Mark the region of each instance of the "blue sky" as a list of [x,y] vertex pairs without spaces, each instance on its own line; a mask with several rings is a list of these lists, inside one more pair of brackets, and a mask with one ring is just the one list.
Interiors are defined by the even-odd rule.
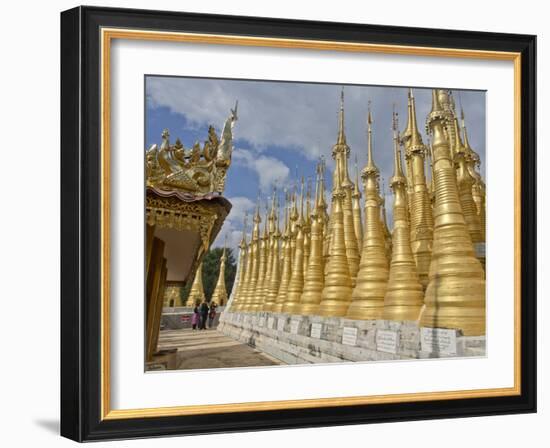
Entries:
[[[146,122],[145,149],[160,141],[163,128],[169,128],[172,142],[179,137],[187,149],[196,141],[204,142],[210,123],[219,132],[235,100],[239,101],[239,119],[235,126],[233,161],[228,173],[224,195],[232,202],[233,208],[213,246],[222,245],[226,234],[229,246],[236,247],[241,237],[244,212],[251,212],[260,190],[264,201],[269,199],[273,185],[291,187],[296,181],[296,177],[314,177],[315,163],[322,154],[328,161],[327,186],[329,190],[333,165],[330,153],[336,139],[341,85],[174,77],[147,76],[146,81]],[[393,159],[391,121],[394,104],[399,116],[399,126],[401,130],[405,127],[407,110],[407,87],[345,86],[345,130],[348,144],[351,148],[350,175],[354,178],[354,161],[356,156],[360,170],[366,162],[366,117],[370,100],[373,119],[374,158],[386,183],[386,202],[390,224],[392,198],[387,183],[393,172]],[[471,145],[480,154],[482,175],[485,170],[485,92],[453,90],[457,108],[463,107]],[[417,119],[425,144],[427,139],[424,127],[425,119],[431,108],[431,90],[415,88]]]

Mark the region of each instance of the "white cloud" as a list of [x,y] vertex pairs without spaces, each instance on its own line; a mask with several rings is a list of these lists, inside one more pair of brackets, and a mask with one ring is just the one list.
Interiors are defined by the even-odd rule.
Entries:
[[233,154],[233,160],[235,164],[243,166],[253,171],[258,175],[260,188],[264,192],[269,192],[273,185],[281,185],[289,178],[290,170],[283,162],[273,157],[254,154],[250,151],[242,149],[236,149]]

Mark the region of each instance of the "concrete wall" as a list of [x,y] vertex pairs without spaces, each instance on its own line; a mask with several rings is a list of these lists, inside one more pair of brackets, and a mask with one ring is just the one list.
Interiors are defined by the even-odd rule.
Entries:
[[485,337],[464,337],[456,330],[418,328],[417,322],[376,320],[365,321],[340,318],[326,318],[318,316],[304,316],[269,313],[233,313],[229,312],[222,315],[218,330],[232,338],[261,350],[282,361],[289,364],[341,362],[346,361],[368,361],[452,357],[485,356]]

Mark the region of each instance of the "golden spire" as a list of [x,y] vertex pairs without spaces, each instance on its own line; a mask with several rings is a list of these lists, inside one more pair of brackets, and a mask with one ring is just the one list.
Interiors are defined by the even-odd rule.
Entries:
[[333,194],[331,212],[331,234],[330,255],[326,270],[324,287],[322,293],[322,300],[319,307],[318,313],[322,316],[344,316],[351,300],[352,286],[345,246],[342,204],[344,192],[338,192]]
[[468,165],[468,161],[471,149],[469,146],[463,145],[460,136],[460,132],[457,118],[455,117],[453,121],[457,145],[456,143],[454,154],[454,160],[456,171],[459,196],[463,214],[473,243],[480,243],[482,240],[480,222],[476,205],[473,198],[473,186],[476,180],[470,171]]
[[196,271],[194,280],[187,300],[187,304],[191,304],[190,307],[205,300],[205,296],[203,284],[202,273],[202,261],[198,267]]
[[339,115],[338,128],[337,145],[346,145],[346,140],[344,128],[344,88],[343,86],[341,90],[340,101],[340,108]]
[[303,292],[300,300],[299,313],[307,315],[314,315],[318,313],[320,303],[322,299],[322,294],[324,283],[323,252],[323,227],[325,210],[321,198],[323,194],[324,185],[322,183],[322,160],[317,166],[315,198],[315,205],[311,217],[311,242],[307,268],[304,280]]
[[290,214],[288,203],[289,199],[288,192],[285,192],[285,229],[282,238],[282,249],[281,247],[282,255],[281,259],[282,265],[282,271],[280,283],[276,299],[276,303],[272,306],[272,312],[281,312],[286,300],[288,287],[290,280],[292,265],[291,233],[289,216]]
[[475,256],[473,247],[460,205],[455,171],[451,158],[450,148],[444,133],[445,116],[439,103],[437,90],[432,91],[433,102],[432,111],[428,117],[428,125],[431,131],[432,139],[436,200],[434,210],[435,225],[429,281],[425,296],[425,308],[421,316],[420,325],[426,327],[451,328],[461,329],[465,336],[477,336],[485,334],[485,281],[482,266]]
[[251,259],[251,265],[249,283],[246,292],[246,297],[242,307],[242,310],[247,312],[251,310],[251,306],[254,304],[257,291],[256,289],[258,283],[260,259],[260,226],[261,222],[260,209],[260,195],[258,195],[258,199],[256,209],[253,220],[253,225],[252,238],[250,243],[251,247],[250,255]]
[[298,309],[303,288],[304,276],[303,268],[304,262],[304,220],[303,216],[304,202],[304,178],[302,177],[301,182],[300,205],[299,217],[295,229],[296,234],[295,239],[295,247],[292,262],[291,274],[286,297],[283,307],[282,312],[292,314],[296,314]]
[[278,198],[275,204],[276,210],[274,217],[275,219],[273,232],[271,238],[271,243],[270,254],[271,260],[266,293],[263,309],[265,311],[272,311],[276,301],[278,292],[280,279],[279,258],[279,241],[281,236],[279,226],[279,209]]
[[239,257],[237,273],[237,279],[236,284],[233,289],[233,298],[229,304],[232,311],[237,310],[242,297],[243,286],[245,277],[247,244],[246,235],[247,224],[248,218],[248,213],[245,213],[243,225],[243,231],[241,240],[239,244]]
[[[480,156],[471,147],[468,139],[468,135],[465,123],[464,113],[461,109],[462,128],[464,136],[464,144],[466,159],[466,165],[471,176],[475,179],[472,189],[472,193],[473,199],[476,205],[477,214],[479,218],[481,237],[481,241],[485,242],[486,237],[485,230],[486,223],[485,196],[485,184],[478,170],[480,163]],[[482,260],[482,264],[484,264],[484,256]]]
[[304,256],[303,271],[304,279],[306,274],[309,258],[310,253],[311,235],[311,179],[309,176],[307,180],[306,199],[306,204],[305,209],[303,229],[304,235]]
[[367,155],[368,157],[367,164],[364,168],[363,172],[370,172],[379,174],[379,170],[375,164],[373,156],[372,143],[372,116],[370,108],[370,100],[369,103],[369,107],[367,120],[368,130],[367,138],[368,142],[367,147]]
[[385,242],[385,249],[387,260],[391,260],[392,246],[392,236],[389,230],[387,222],[387,217],[385,203],[386,205],[386,192],[384,180],[382,177],[382,193],[380,197],[381,207],[381,218],[380,216],[381,222],[382,230]]
[[[417,266],[418,277],[425,288],[427,286],[433,234],[433,219],[431,203],[426,182],[425,167],[425,161],[426,147],[423,142],[417,126],[415,100],[412,89],[409,89],[408,100],[410,105],[409,109],[410,137],[405,143],[405,147],[410,170],[408,196],[408,200],[410,219],[410,237],[411,247]],[[439,108],[439,102],[436,94],[432,107]]]
[[357,160],[357,155],[355,158],[355,178],[354,189],[352,195],[352,205],[354,225],[355,233],[357,241],[358,248],[362,247],[363,233],[363,228],[361,212],[361,194],[359,186],[359,172]]
[[333,193],[341,190],[344,195],[342,202],[344,233],[344,238],[350,274],[354,283],[359,265],[359,250],[357,243],[353,218],[352,203],[352,197],[353,184],[349,178],[348,165],[348,161],[350,153],[350,149],[346,142],[344,131],[344,97],[342,88],[340,103],[340,107],[337,142],[332,149],[332,156],[336,163],[333,181]]
[[258,254],[258,278],[252,300],[248,306],[249,311],[256,312],[262,308],[265,297],[265,282],[267,263],[268,258],[270,215],[269,205],[266,200],[266,209],[264,227],[263,233],[258,242],[259,251]]
[[271,282],[272,268],[273,257],[272,256],[274,238],[276,221],[276,199],[277,191],[274,185],[273,190],[271,204],[271,208],[268,212],[267,220],[269,224],[268,234],[266,238],[265,247],[266,245],[265,252],[266,264],[264,278],[261,291],[262,302],[258,310],[264,310]]
[[406,320],[417,321],[423,303],[423,288],[419,281],[415,264],[410,245],[410,232],[407,212],[406,187],[406,179],[402,171],[401,160],[397,129],[397,116],[394,112],[394,139],[394,170],[390,185],[394,193],[393,216],[392,252],[388,283],[384,303],[383,319],[392,320]]
[[225,272],[227,256],[226,254],[227,238],[226,236],[224,243],[222,254],[220,258],[220,268],[218,277],[216,285],[213,293],[211,298],[211,302],[218,304],[220,306],[226,305],[228,295],[227,293],[225,279]]
[[382,314],[388,276],[388,261],[386,256],[385,241],[381,224],[380,211],[379,171],[374,162],[372,142],[372,117],[369,109],[368,126],[368,161],[362,172],[362,178],[364,182],[366,224],[359,270],[355,287],[352,294],[352,300],[347,312],[347,317],[353,319],[379,319]]

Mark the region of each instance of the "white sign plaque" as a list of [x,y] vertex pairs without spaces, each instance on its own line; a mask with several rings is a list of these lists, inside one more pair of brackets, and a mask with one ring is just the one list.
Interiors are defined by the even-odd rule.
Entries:
[[284,317],[283,319],[278,319],[277,322],[277,330],[280,331],[284,331],[285,321]]
[[356,345],[357,337],[357,328],[351,327],[344,327],[343,329],[342,340],[342,344],[347,345],[354,346]]
[[313,338],[321,339],[322,328],[322,324],[320,323],[312,323],[311,326],[310,336]]
[[269,329],[273,329],[274,325],[274,317],[269,317],[267,322],[267,326]]
[[397,353],[398,339],[398,335],[396,331],[386,330],[377,330],[376,335],[376,346],[378,351],[396,354]]
[[300,322],[297,320],[291,320],[291,326],[290,328],[291,334],[298,334],[299,324]]
[[435,352],[446,355],[456,355],[457,351],[456,330],[447,329],[429,328],[421,327],[421,350],[427,352],[433,353]]

